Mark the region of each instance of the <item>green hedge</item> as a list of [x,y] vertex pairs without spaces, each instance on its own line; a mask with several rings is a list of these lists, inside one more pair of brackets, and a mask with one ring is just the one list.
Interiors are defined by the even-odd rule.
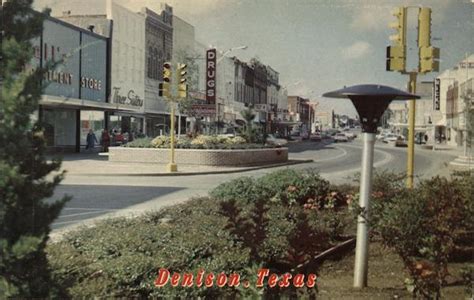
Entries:
[[[342,220],[341,212],[331,209],[315,210],[303,207],[303,197],[314,197],[314,191],[306,191],[302,185],[310,184],[322,193],[328,192],[328,183],[314,174],[296,174],[288,170],[275,172],[261,178],[257,184],[249,178],[240,178],[220,186],[211,193],[212,197],[191,200],[184,204],[168,208],[133,219],[114,219],[102,222],[93,228],[85,228],[69,235],[64,240],[48,246],[48,253],[54,276],[75,298],[104,297],[169,297],[190,298],[256,297],[263,294],[269,295],[294,295],[298,293],[311,294],[315,289],[291,289],[197,288],[175,288],[168,286],[159,289],[153,285],[160,267],[168,269],[172,272],[197,272],[201,267],[208,272],[225,273],[237,272],[244,278],[254,278],[259,267],[271,268],[272,272],[284,273],[301,264],[307,264],[311,258],[337,242],[334,236],[343,233],[335,231],[332,222],[335,216]],[[286,192],[292,186],[302,190],[295,202],[287,201],[288,196]],[[317,272],[317,266],[313,266],[306,271]],[[267,181],[275,181],[272,186],[264,187]],[[230,219],[237,216],[234,228]],[[232,195],[240,195],[237,203]],[[249,247],[250,242],[258,247]],[[296,192],[293,187],[288,193]],[[274,195],[281,197],[277,200]]]

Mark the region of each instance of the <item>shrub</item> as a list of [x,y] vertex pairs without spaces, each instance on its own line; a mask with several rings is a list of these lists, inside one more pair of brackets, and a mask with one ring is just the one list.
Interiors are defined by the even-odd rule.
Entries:
[[246,142],[246,141],[243,137],[239,136],[235,136],[235,137],[228,138],[224,143],[230,145],[236,145],[245,144]]
[[245,276],[245,267],[248,263],[248,252],[237,247],[227,232],[222,230],[226,221],[218,212],[214,201],[207,198],[193,199],[185,204],[164,209],[157,212],[149,213],[139,218],[127,219],[113,219],[99,223],[93,228],[85,228],[70,235],[60,242],[48,246],[48,254],[52,265],[54,278],[67,288],[73,298],[110,297],[133,298],[205,298],[230,297],[238,293],[232,288],[186,288],[166,286],[158,289],[153,285],[157,275],[157,270],[161,267],[169,269],[171,273],[176,272],[195,272],[201,268],[213,273],[236,271]]
[[151,142],[151,146],[157,148],[166,148],[170,146],[170,137],[168,136],[156,136]]
[[[193,139],[186,137],[175,138],[175,147],[183,149],[251,149],[272,148],[276,147],[274,145],[248,144],[245,139],[241,137],[210,136],[200,135]],[[145,138],[137,139],[122,146],[124,147],[151,148],[170,148],[170,136],[159,136],[153,139],[149,138]]]
[[[330,214],[326,215],[324,210],[307,210],[303,205],[310,197],[321,200],[321,208],[325,208],[325,200],[329,191],[329,183],[314,173],[304,173],[291,170],[283,170],[270,173],[254,181],[249,178],[240,178],[219,186],[210,193],[216,200],[220,200],[221,214],[227,218],[226,228],[234,238],[236,243],[244,250],[248,250],[251,263],[263,266],[278,274],[299,272],[307,275],[317,272],[319,264],[313,262],[314,257],[330,247],[341,235],[345,227],[343,219],[338,220],[339,214]],[[293,287],[285,289],[272,289],[267,286],[264,290],[265,297],[308,297],[315,294],[315,289],[297,289]]]
[[447,265],[456,247],[457,241],[467,238],[472,246],[472,236],[473,228],[472,215],[474,214],[472,194],[472,177],[456,178],[451,180],[437,177],[422,182],[412,190],[404,189],[395,194],[390,202],[381,206],[381,211],[373,210],[372,214],[376,220],[373,224],[382,237],[385,245],[394,249],[401,258],[410,274],[414,293],[421,296],[431,298],[440,296],[440,289],[447,275]]
[[[300,188],[308,183],[325,194],[328,183],[315,174],[297,173],[289,170],[276,172],[255,180],[248,177],[242,177],[220,185],[209,194],[213,197],[194,199],[184,204],[168,208],[134,219],[114,219],[102,222],[93,228],[83,229],[70,235],[60,242],[49,246],[48,253],[53,269],[54,278],[67,288],[73,298],[108,297],[135,298],[192,298],[293,297],[304,297],[313,296],[317,289],[295,288],[256,288],[250,289],[236,288],[186,288],[166,286],[158,289],[153,284],[160,266],[172,272],[197,272],[201,267],[208,272],[235,272],[242,275],[242,279],[255,279],[256,269],[264,267],[276,273],[317,273],[319,264],[313,262],[314,257],[335,243],[332,237],[339,225],[329,223],[336,215],[324,217],[325,210],[307,210],[297,202],[277,201],[267,197],[288,189],[287,184],[295,184]],[[272,189],[263,189],[263,182],[273,182]]]
[[124,144],[124,147],[141,148],[149,148],[153,146],[151,144],[153,139],[151,138],[138,138],[126,144]]

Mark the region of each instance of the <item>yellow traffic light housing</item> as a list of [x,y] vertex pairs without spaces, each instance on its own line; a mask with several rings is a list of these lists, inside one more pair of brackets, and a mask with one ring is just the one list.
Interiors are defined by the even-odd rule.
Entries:
[[439,67],[440,49],[435,47],[420,47],[419,50],[420,59],[419,62],[419,72],[422,73],[433,72],[437,72],[439,71]]
[[405,65],[406,59],[404,47],[398,46],[388,46],[386,51],[386,70],[389,71],[398,71],[402,72],[405,71]]
[[167,62],[166,61],[163,65],[163,81],[166,82],[171,83],[172,70],[172,66],[171,63]]
[[177,79],[178,87],[177,91],[178,97],[179,98],[183,99],[187,97],[187,83],[186,85],[187,79],[186,80],[187,70],[187,66],[186,64],[178,63],[177,68]]
[[440,52],[439,48],[431,47],[431,8],[425,7],[419,8],[418,21],[418,36],[419,58],[419,73],[435,72],[439,72],[439,64]]
[[431,9],[427,7],[423,7],[419,9],[418,22],[418,46],[419,48],[426,47],[430,47],[431,45],[430,41],[431,39]]
[[171,87],[172,67],[171,63],[167,62],[166,61],[163,65],[163,82],[159,84],[159,96],[168,98],[169,100],[171,97],[171,90],[170,92]]
[[390,36],[390,40],[395,42],[395,45],[405,47],[406,43],[407,20],[407,8],[405,7],[396,7],[392,12],[392,16],[393,14],[396,18],[397,16],[397,21],[389,24],[389,26],[397,31],[398,32],[394,35]]
[[391,12],[396,18],[397,16],[397,21],[389,24],[389,26],[398,32],[394,35],[390,36],[390,40],[394,42],[394,45],[386,47],[386,71],[396,71],[405,72],[406,64],[406,42],[407,20],[407,7],[397,7]]

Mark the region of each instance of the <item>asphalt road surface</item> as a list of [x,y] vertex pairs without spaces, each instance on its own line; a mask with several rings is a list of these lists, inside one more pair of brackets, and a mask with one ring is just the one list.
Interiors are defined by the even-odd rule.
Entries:
[[[362,148],[362,142],[359,138],[349,143],[309,142],[303,142],[289,145],[290,151],[289,155],[291,159],[313,159],[315,162],[284,167],[265,169],[239,173],[186,176],[171,176],[149,177],[132,176],[128,177],[120,176],[75,176],[70,173],[56,190],[50,202],[66,194],[72,196],[72,200],[67,203],[60,216],[53,225],[53,233],[61,228],[88,224],[102,217],[117,216],[127,216],[151,210],[159,209],[164,206],[183,202],[192,197],[206,195],[208,191],[223,182],[242,176],[260,176],[278,169],[287,168],[300,169],[314,169],[320,172],[322,176],[335,183],[348,182],[350,177],[360,171]],[[445,164],[454,158],[453,154],[423,150],[417,150],[415,156],[415,176],[428,177],[438,174],[447,175]],[[397,148],[378,142],[375,147],[374,164],[376,170],[384,169],[396,172],[406,172],[406,148]]]

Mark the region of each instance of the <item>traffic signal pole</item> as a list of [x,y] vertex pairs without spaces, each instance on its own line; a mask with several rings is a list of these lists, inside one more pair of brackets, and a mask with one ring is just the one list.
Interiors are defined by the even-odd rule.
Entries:
[[[407,145],[408,143],[407,164],[407,188],[413,188],[414,176],[414,150],[415,128],[416,106],[415,99],[409,100],[408,131],[408,140]],[[416,93],[416,88],[417,72],[409,72],[409,93],[414,94]]]
[[[407,15],[407,11],[408,7],[398,7],[393,11],[393,15],[397,18],[398,21],[389,25],[397,31],[396,35],[390,36],[390,40],[396,42],[392,45],[387,47],[386,66],[386,71],[398,71],[409,76],[408,89],[411,94],[416,94],[416,85],[417,75],[439,70],[439,48],[431,47],[431,8],[427,7],[411,7],[418,10],[418,37],[419,59],[418,70],[406,72],[406,58],[407,54],[406,49]],[[407,174],[407,187],[411,189],[414,184],[414,150],[415,128],[416,109],[415,100],[409,100],[408,125]]]
[[[159,96],[163,97],[170,104],[170,161],[167,166],[167,172],[177,172],[177,165],[175,162],[175,110],[177,102],[187,97],[187,86],[186,81],[187,70],[186,72],[187,65],[182,63],[177,63],[175,68],[173,63],[169,62],[165,62],[163,65],[163,83],[160,83],[159,88]],[[179,116],[179,122],[182,120]]]
[[170,115],[170,162],[167,166],[167,171],[170,172],[177,172],[177,165],[175,162],[175,146],[174,148],[175,142],[175,101],[170,101],[171,110]]

